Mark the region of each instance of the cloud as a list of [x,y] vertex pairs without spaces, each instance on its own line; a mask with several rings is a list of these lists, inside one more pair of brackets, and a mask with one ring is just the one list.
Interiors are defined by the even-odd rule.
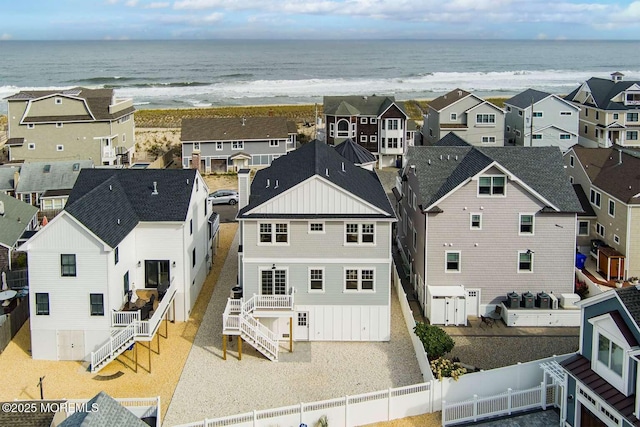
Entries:
[[617,12],[612,15],[612,21],[620,23],[635,24],[637,25],[640,21],[640,1],[634,1],[625,8]]
[[114,5],[118,3],[120,1],[118,0],[106,0],[106,3],[110,5]]
[[0,35],[0,40],[5,40],[3,41],[9,40],[13,39],[12,38],[11,34],[8,33],[4,33]]
[[222,13],[213,13],[209,15],[202,18],[204,22],[209,23],[214,22],[218,22],[222,20],[224,16]]
[[169,2],[152,2],[154,3],[150,3],[143,6],[146,9],[158,9],[167,8],[171,5],[170,4]]

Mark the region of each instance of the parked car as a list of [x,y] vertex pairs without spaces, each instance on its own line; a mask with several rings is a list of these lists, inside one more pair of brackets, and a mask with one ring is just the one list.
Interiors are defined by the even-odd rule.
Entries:
[[212,203],[213,205],[218,204],[225,204],[236,205],[239,199],[239,195],[237,191],[233,190],[218,190],[209,194],[208,198]]

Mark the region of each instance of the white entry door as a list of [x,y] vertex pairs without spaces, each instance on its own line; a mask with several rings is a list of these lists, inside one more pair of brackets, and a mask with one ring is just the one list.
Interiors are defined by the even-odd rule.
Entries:
[[466,289],[466,316],[472,316],[479,317],[480,289]]
[[445,297],[445,314],[444,325],[466,325],[466,305],[465,298],[459,297]]
[[298,341],[309,341],[309,319],[308,312],[298,312],[296,320],[294,331],[294,339]]
[[84,330],[76,331],[73,330],[69,331],[57,331],[58,355],[58,360],[81,360],[85,357],[84,350]]

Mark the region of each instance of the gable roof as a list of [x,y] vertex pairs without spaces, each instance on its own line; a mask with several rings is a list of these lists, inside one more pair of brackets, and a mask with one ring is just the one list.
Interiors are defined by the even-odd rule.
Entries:
[[586,172],[593,185],[623,202],[629,204],[640,204],[640,162],[640,158],[631,155],[613,148],[587,148],[579,146],[573,146],[573,150],[582,166]]
[[3,206],[4,214],[0,214],[0,244],[7,247],[13,247],[29,225],[30,222],[38,211],[38,208],[0,192],[0,202]]
[[[77,179],[64,210],[112,248],[119,244],[139,222],[185,222],[190,203],[192,191],[196,174],[196,170],[156,169],[83,169]],[[157,194],[152,194],[156,183]]]
[[289,134],[289,127],[287,123],[287,119],[283,117],[248,117],[246,118],[201,118],[183,119],[181,127],[181,141],[218,141],[241,140],[287,139]]
[[[89,411],[81,411],[75,412],[59,424],[59,427],[102,427],[115,426],[148,427],[146,423],[141,420],[129,410],[103,391],[102,391],[87,402],[86,407]],[[92,412],[93,406],[100,409]]]
[[[593,77],[585,82],[589,89],[594,100],[594,104],[586,104],[605,110],[617,110],[638,109],[638,106],[633,105],[627,106],[619,102],[612,102],[611,99],[635,84],[640,85],[640,81],[627,81],[615,82],[610,79]],[[565,100],[572,101],[583,86],[582,84],[565,97]]]
[[376,158],[370,151],[359,145],[355,143],[352,139],[349,138],[344,141],[338,145],[334,147],[337,152],[352,163],[358,165],[367,164],[371,163],[376,162]]
[[[561,151],[556,147],[519,147],[426,146],[422,147],[409,147],[407,164],[416,166],[415,170],[419,184],[419,191],[424,209],[431,206],[467,180],[473,177],[495,163],[512,174],[562,212],[576,213],[582,211],[579,201],[564,171],[564,166]],[[544,166],[545,173],[539,173]]]
[[533,89],[528,89],[505,101],[505,103],[522,109],[529,107],[532,103],[536,103],[552,95],[552,94],[545,92],[540,91]]
[[16,190],[17,193],[40,193],[47,190],[70,189],[72,188],[81,170],[88,168],[93,168],[94,164],[92,160],[74,160],[70,161],[27,162],[20,167],[20,173]]
[[407,116],[403,103],[395,101],[395,97],[391,96],[381,96],[374,95],[370,96],[327,96],[323,97],[323,111],[325,115],[346,116],[356,116],[360,115],[377,117],[387,110],[390,106],[394,104]]
[[[385,217],[395,218],[394,212],[381,183],[376,173],[354,165],[325,143],[315,140],[304,145],[300,148],[274,160],[269,167],[258,171],[255,176],[251,185],[251,192],[248,205],[239,211],[238,217],[248,217],[247,212],[308,179],[317,175],[385,212]],[[267,179],[272,184],[267,187]]]
[[629,286],[623,288],[615,289],[618,298],[625,307],[634,321],[639,333],[640,331],[640,290],[635,286]]
[[[135,107],[129,107],[111,114],[109,108],[114,99],[114,89],[89,89],[82,87],[76,87],[71,89],[61,90],[47,90],[23,91],[5,98],[8,101],[31,101],[52,96],[60,96],[77,99],[84,99],[89,109],[89,115],[78,118],[80,120],[110,120],[118,118],[135,111]],[[32,121],[40,121],[48,119],[47,117],[38,117],[31,120],[25,120],[25,122]],[[53,120],[59,117],[49,117]]]
[[[25,411],[0,411],[0,426],[37,427],[50,427],[58,412],[54,411],[60,407],[65,401],[61,400],[49,400],[45,402],[49,405],[42,405],[43,400],[35,400],[31,401],[19,401],[19,404],[24,405],[25,408],[33,408],[33,410]],[[12,403],[16,403],[15,399]]]
[[472,145],[456,134],[452,132],[448,133],[434,144],[434,146],[468,147]]
[[0,191],[14,191],[14,176],[15,172],[20,172],[20,165],[14,164],[10,164],[8,165],[4,165],[0,166]]
[[456,88],[446,94],[434,99],[428,103],[429,107],[437,111],[440,111],[450,105],[472,94],[462,89]]

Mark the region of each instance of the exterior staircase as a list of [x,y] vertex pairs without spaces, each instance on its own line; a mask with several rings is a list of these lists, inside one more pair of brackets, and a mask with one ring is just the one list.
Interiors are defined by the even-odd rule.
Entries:
[[242,339],[250,344],[271,361],[278,361],[278,356],[279,343],[277,337],[272,331],[257,320],[254,316],[255,309],[266,310],[293,310],[294,305],[293,290],[292,288],[288,295],[255,295],[248,300],[229,298],[223,316],[223,334],[228,335],[239,335]]
[[111,336],[103,345],[94,352],[91,353],[91,363],[89,367],[90,372],[94,373],[99,371],[105,366],[114,360],[137,341],[149,342],[154,337],[158,330],[160,323],[167,313],[171,304],[175,298],[177,288],[172,279],[172,283],[149,320],[140,320],[140,311],[118,311],[112,312],[111,326]]

